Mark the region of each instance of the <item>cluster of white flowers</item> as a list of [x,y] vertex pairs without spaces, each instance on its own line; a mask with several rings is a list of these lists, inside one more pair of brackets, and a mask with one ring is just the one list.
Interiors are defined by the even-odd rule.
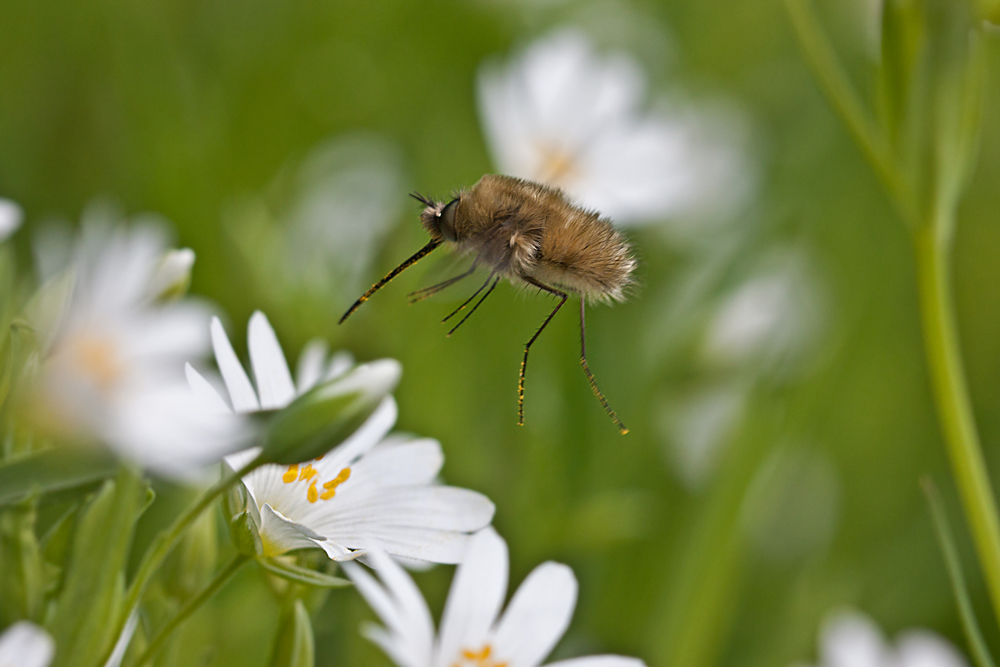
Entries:
[[[259,559],[272,559],[300,549],[321,549],[330,559],[342,562],[374,608],[381,612],[377,584],[353,559],[377,568],[396,596],[423,600],[397,562],[461,564],[442,637],[446,664],[536,666],[543,660],[567,627],[575,601],[577,583],[567,566],[544,564],[527,580],[502,619],[494,624],[506,588],[507,546],[490,528],[495,506],[480,493],[439,483],[443,452],[437,440],[390,433],[398,415],[392,392],[402,372],[398,362],[386,359],[356,366],[349,353],[328,354],[324,344],[315,341],[303,349],[294,378],[273,327],[262,312],[253,313],[248,326],[249,375],[220,322],[204,304],[184,296],[194,260],[192,251],[169,251],[163,227],[145,221],[130,226],[92,214],[67,250],[60,269],[48,273],[27,315],[39,341],[27,410],[33,426],[58,441],[76,446],[102,444],[115,454],[150,471],[182,480],[202,480],[209,465],[223,463],[235,472],[267,452],[268,429],[282,413],[294,416],[336,388],[337,396],[370,395],[380,400],[367,417],[332,449],[303,462],[257,465],[240,480],[246,505],[234,509],[252,520]],[[57,648],[43,629],[24,621],[11,627],[0,640],[0,665],[48,666]],[[406,651],[425,647],[380,642],[400,665],[423,664],[429,656]],[[107,664],[114,667],[121,661],[136,625],[132,614]],[[195,370],[211,348],[219,373]],[[614,658],[608,665],[642,665],[638,660]],[[400,622],[417,623],[428,614],[424,611]],[[58,266],[61,260],[42,257],[41,265]],[[479,595],[481,585],[492,591],[485,598]]]
[[[910,630],[901,634],[894,647],[889,644],[878,626],[867,616],[858,612],[846,610],[836,612],[826,619],[821,630],[819,658],[819,667],[968,667],[966,660],[950,643],[935,633],[925,630]],[[810,667],[799,663],[796,667]]]

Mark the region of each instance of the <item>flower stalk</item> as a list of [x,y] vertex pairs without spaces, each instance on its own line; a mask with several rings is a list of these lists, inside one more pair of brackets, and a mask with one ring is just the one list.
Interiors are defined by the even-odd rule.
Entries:
[[[937,142],[927,154],[930,161],[925,167],[935,178],[928,185],[932,196],[925,202],[904,176],[905,169],[887,137],[887,131],[874,122],[854,90],[816,16],[810,0],[784,0],[803,53],[830,102],[865,155],[913,236],[917,283],[927,366],[949,461],[985,579],[996,619],[1000,620],[1000,518],[976,427],[962,361],[951,289],[951,251],[959,195],[974,162],[974,143],[981,120],[983,63],[976,47],[976,31],[971,25],[955,34],[968,35],[969,43],[956,42],[943,32],[936,34],[940,71],[924,70],[926,90],[936,94],[934,126]],[[942,32],[942,25],[925,23]],[[913,114],[925,109],[907,110]]]
[[152,577],[161,566],[186,529],[224,492],[235,483],[239,482],[243,477],[264,463],[261,458],[257,457],[232,474],[225,476],[204,492],[200,498],[181,513],[169,527],[158,534],[153,543],[146,551],[129,588],[119,619],[119,628],[124,627],[125,622],[137,607]]
[[995,495],[987,471],[975,423],[961,359],[950,287],[950,258],[946,240],[936,233],[937,225],[927,225],[918,230],[915,236],[918,284],[927,363],[950,462],[986,581],[995,614],[1000,618],[1000,521],[997,516]]
[[168,621],[152,640],[140,658],[136,661],[136,665],[144,665],[152,659],[181,624],[203,604],[207,601],[227,583],[250,558],[242,554],[237,554],[199,593],[186,602],[182,608]]

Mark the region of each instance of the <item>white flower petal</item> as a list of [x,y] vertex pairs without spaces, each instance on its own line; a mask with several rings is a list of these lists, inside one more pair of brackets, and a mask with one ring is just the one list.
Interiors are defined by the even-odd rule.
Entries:
[[230,395],[234,410],[238,412],[246,412],[260,410],[260,405],[257,396],[243,367],[239,361],[225,332],[218,318],[213,318],[211,324],[211,334],[216,360]]
[[197,398],[202,401],[210,408],[217,410],[221,413],[229,412],[231,409],[208,380],[207,380],[192,367],[190,363],[185,363],[185,374],[189,385]]
[[47,667],[53,658],[55,651],[55,642],[47,632],[35,624],[25,621],[19,621],[7,628],[0,636],[0,666],[7,667]]
[[315,548],[317,545],[315,541],[322,538],[307,527],[290,520],[274,510],[270,505],[266,504],[260,508],[261,523],[259,530],[264,546],[264,556],[271,556],[279,555],[292,550],[303,548]]
[[883,667],[890,664],[889,652],[882,634],[877,625],[866,616],[855,612],[846,611],[838,613],[824,622],[821,634],[821,656],[825,667]]
[[296,373],[296,387],[299,394],[304,393],[317,384],[321,378],[324,370],[323,366],[327,353],[327,343],[320,339],[314,339],[308,343],[301,353],[298,361]]
[[375,551],[370,555],[384,584],[382,587],[369,572],[356,563],[343,563],[344,570],[387,627],[380,632],[370,630],[367,636],[377,642],[400,667],[430,667],[434,636],[433,624],[427,604],[412,580],[398,564],[381,551]]
[[343,351],[337,351],[331,358],[323,378],[326,382],[332,380],[346,373],[354,364],[354,357],[349,352]]
[[342,469],[349,466],[359,457],[365,454],[374,447],[389,431],[395,423],[398,413],[398,408],[392,396],[387,396],[362,426],[358,429],[346,440],[328,453],[316,466],[322,473],[334,476]]
[[351,548],[362,548],[369,545],[355,545],[338,538],[342,535],[362,534],[374,527],[382,527],[387,529],[408,527],[450,531],[472,532],[488,525],[495,510],[494,504],[481,494],[465,489],[443,486],[417,485],[377,488],[343,498],[339,495],[329,502],[337,509],[322,517],[316,517],[313,524],[318,532],[344,543]]
[[352,479],[355,485],[344,490],[345,496],[351,488],[358,489],[373,486],[388,486],[430,484],[435,480],[444,462],[444,457],[440,444],[434,439],[422,439],[409,442],[391,443],[387,441],[381,442],[372,449],[352,467]]
[[520,667],[536,667],[550,653],[569,625],[576,603],[577,583],[571,569],[565,565],[549,562],[539,566],[525,579],[508,606],[496,629],[493,644],[496,659]]
[[0,242],[4,241],[11,235],[21,226],[23,218],[23,212],[20,206],[11,200],[0,198]]
[[249,323],[248,347],[258,392],[261,409],[271,409],[285,407],[294,399],[296,392],[287,363],[275,333],[265,315],[257,310],[251,317]]
[[635,658],[612,655],[604,655],[600,656],[591,656],[571,659],[548,664],[546,667],[645,667],[645,663],[641,660]]
[[463,650],[475,650],[486,644],[490,631],[496,620],[506,595],[509,564],[507,546],[503,539],[491,528],[485,528],[470,538],[467,551],[455,574],[441,621],[440,640],[436,662],[439,667],[449,667],[457,662]]
[[920,630],[913,630],[902,634],[897,641],[897,660],[894,664],[895,667],[968,667],[968,663],[960,653],[949,643],[939,636],[931,632]]

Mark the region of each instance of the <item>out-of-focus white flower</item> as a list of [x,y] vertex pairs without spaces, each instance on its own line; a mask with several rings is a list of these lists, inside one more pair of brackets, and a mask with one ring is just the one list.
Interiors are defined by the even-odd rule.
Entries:
[[[47,667],[51,662],[55,654],[56,646],[51,636],[42,628],[28,621],[19,621],[7,628],[0,636],[0,667]],[[128,620],[125,627],[104,667],[119,667],[123,659],[137,624],[138,616],[134,613]]]
[[[258,530],[266,557],[296,549],[321,547],[333,560],[351,560],[378,546],[394,555],[430,562],[457,563],[464,553],[469,533],[490,524],[495,506],[480,493],[434,484],[444,458],[438,441],[400,436],[385,438],[398,416],[395,402],[390,395],[355,433],[330,452],[314,460],[288,466],[264,465],[242,479],[251,499],[247,507]],[[307,348],[300,359],[297,383],[293,379],[276,336],[266,317],[258,311],[249,319],[248,346],[256,389],[241,365],[218,319],[211,323],[216,357],[233,409],[240,412],[282,408],[323,379],[328,381],[346,372],[352,362],[342,354],[326,362],[324,349],[314,345]],[[368,373],[357,373],[359,378],[383,384],[397,380],[401,367],[393,359],[367,363]],[[225,405],[210,383],[189,366],[187,371],[193,388],[207,402]],[[235,471],[253,459],[259,450],[253,449],[226,458]]]
[[479,110],[494,161],[501,172],[559,187],[581,203],[625,225],[727,207],[744,196],[750,183],[744,157],[734,146],[713,136],[704,114],[694,110],[643,111],[647,83],[640,65],[626,54],[599,55],[585,33],[566,29],[537,41],[506,64],[489,63],[481,69],[478,84]]
[[11,200],[0,198],[0,242],[3,242],[21,226],[23,218],[23,212],[20,206]]
[[55,653],[55,643],[51,636],[39,626],[27,621],[19,621],[7,628],[0,636],[0,667],[48,667]]
[[678,398],[671,398],[661,413],[661,431],[665,436],[666,454],[671,464],[671,468],[689,490],[697,491],[704,487],[716,469],[729,437],[743,415],[746,402],[745,387],[739,383],[729,383],[722,385],[703,388],[689,395]]
[[175,476],[185,476],[241,446],[245,432],[242,421],[229,414],[208,410],[191,394],[183,375],[184,361],[207,353],[207,308],[189,299],[163,303],[157,300],[156,281],[167,250],[164,228],[151,223],[126,227],[88,217],[62,274],[47,281],[29,315],[40,334],[43,354],[31,412],[40,426],[67,438],[104,443],[119,454],[156,471]]
[[773,256],[768,259],[769,265],[731,290],[722,300],[708,324],[703,344],[704,354],[711,363],[725,366],[738,366],[750,364],[776,365],[798,358],[820,330],[825,310],[821,292],[802,255],[792,252],[781,256]]
[[[888,644],[879,627],[866,615],[853,611],[840,611],[827,618],[821,630],[820,643],[819,667],[968,667],[966,660],[950,643],[935,633],[925,630],[909,630],[899,636],[895,646]],[[796,667],[809,667],[801,664]]]
[[[508,553],[506,543],[491,527],[478,532],[469,543],[468,551],[456,571],[437,637],[427,604],[413,581],[404,570],[381,552],[374,552],[372,560],[382,582],[360,566],[352,563],[344,564],[345,571],[385,625],[365,627],[366,636],[380,646],[399,667],[537,667],[547,657],[568,627],[576,603],[577,583],[570,567],[552,562],[543,563],[530,573],[501,614],[508,583]],[[592,656],[550,663],[554,667],[643,667],[639,659],[616,656]]]

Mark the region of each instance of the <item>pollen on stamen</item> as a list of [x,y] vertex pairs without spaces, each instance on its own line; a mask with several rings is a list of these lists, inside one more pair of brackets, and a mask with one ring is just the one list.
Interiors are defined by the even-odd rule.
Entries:
[[309,480],[318,474],[318,473],[312,465],[313,464],[308,464],[302,468],[299,476],[299,480]]
[[293,464],[288,467],[287,471],[283,475],[282,479],[284,483],[291,483],[296,481],[298,477],[299,472],[299,468],[298,464]]
[[335,478],[324,483],[322,488],[326,489],[320,497],[324,500],[329,500],[335,496],[337,487],[349,479],[351,472],[351,468],[343,468]]
[[316,480],[314,479],[310,484],[307,491],[307,499],[309,503],[315,503],[319,498],[319,493],[316,487]]

